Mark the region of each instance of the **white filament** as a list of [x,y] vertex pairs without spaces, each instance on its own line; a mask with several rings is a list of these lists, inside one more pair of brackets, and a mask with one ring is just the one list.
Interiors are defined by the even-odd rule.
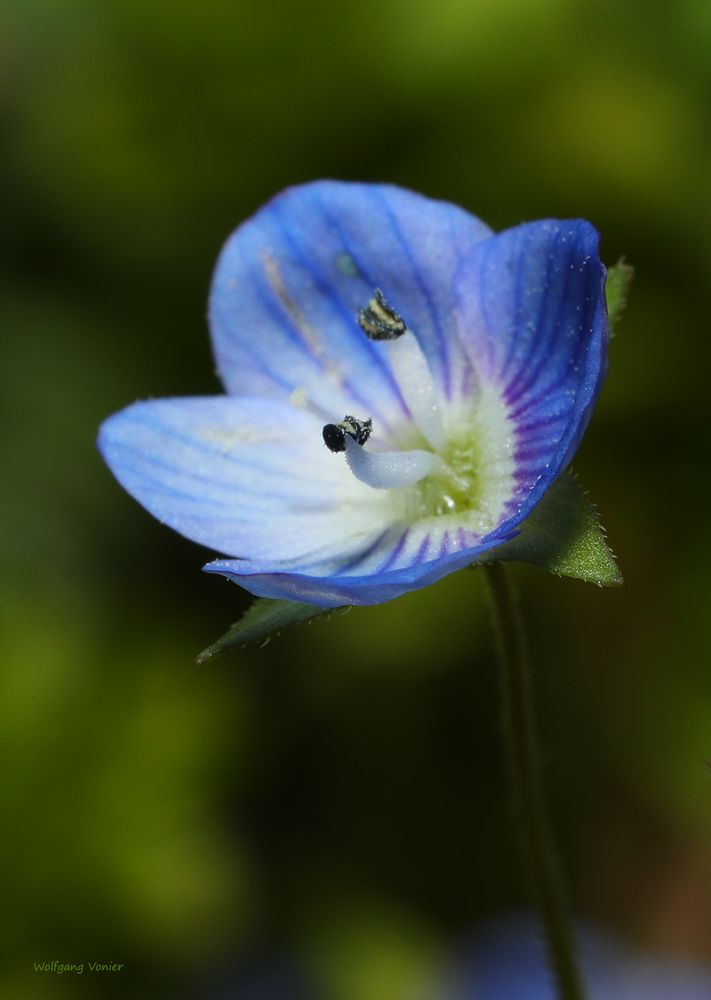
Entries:
[[386,489],[409,486],[430,475],[441,474],[446,471],[444,464],[438,456],[428,451],[420,450],[375,453],[367,451],[348,434],[345,434],[345,455],[348,466],[355,477],[362,482],[376,489]]
[[409,330],[396,339],[385,341],[384,345],[388,353],[392,369],[406,403],[419,430],[434,449],[438,451],[444,447],[446,440],[441,411],[427,360],[414,334]]

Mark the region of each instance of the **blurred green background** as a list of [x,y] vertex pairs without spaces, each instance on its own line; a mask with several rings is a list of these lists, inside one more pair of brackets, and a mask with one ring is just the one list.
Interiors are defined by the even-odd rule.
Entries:
[[[463,205],[497,229],[542,216],[587,216],[598,226],[609,264],[624,253],[638,270],[631,301],[613,345],[610,376],[575,467],[599,507],[627,582],[609,592],[523,568],[516,573],[528,617],[545,754],[545,777],[576,912],[645,948],[711,960],[711,780],[703,765],[711,753],[711,532],[707,515],[711,128],[711,7],[703,0],[666,5],[549,0],[362,0],[357,4],[223,0],[6,0],[0,11],[1,182],[5,211],[1,274],[0,433],[3,442],[0,712],[2,891],[0,994],[25,1000],[82,996],[239,997],[243,971],[281,956],[313,975],[327,1000],[408,1000],[477,921],[526,904],[501,779],[495,664],[479,576],[466,572],[378,609],[356,610],[198,669],[192,658],[247,607],[244,592],[198,570],[209,554],[152,521],[113,481],[94,448],[101,419],[137,398],[218,392],[203,314],[211,270],[222,241],[239,222],[285,185],[319,177],[392,181]],[[75,977],[34,974],[32,961],[125,962],[121,974]]]

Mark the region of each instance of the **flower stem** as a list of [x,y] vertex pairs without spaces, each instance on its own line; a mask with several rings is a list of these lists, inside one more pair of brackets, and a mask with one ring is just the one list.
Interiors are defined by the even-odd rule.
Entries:
[[511,584],[501,562],[483,566],[488,586],[493,622],[497,640],[502,696],[502,734],[506,751],[514,813],[522,838],[527,869],[543,930],[560,1000],[584,1000],[584,992],[576,961],[574,940],[556,853],[550,828],[539,770],[539,753],[531,693],[531,683],[522,621]]

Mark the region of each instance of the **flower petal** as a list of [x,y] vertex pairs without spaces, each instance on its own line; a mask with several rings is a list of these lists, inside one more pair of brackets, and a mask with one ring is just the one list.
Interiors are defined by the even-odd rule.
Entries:
[[380,287],[391,306],[402,315],[419,340],[442,392],[450,398],[471,390],[471,367],[456,337],[453,314],[454,275],[465,253],[491,233],[484,224],[458,207],[391,186],[321,181],[284,191],[239,228],[227,242],[216,268],[210,302],[210,321],[218,369],[230,394],[286,398],[295,390],[301,390],[332,419],[350,413],[373,418],[376,428],[386,435],[409,417],[382,346],[368,341],[357,323],[357,313]]
[[340,457],[332,455],[323,445],[320,422],[312,415],[276,401],[215,397],[184,399],[170,399],[136,403],[108,419],[102,426],[98,445],[108,465],[127,491],[160,520],[192,540],[226,554],[248,559],[308,562],[337,552],[341,558],[352,558],[389,527],[393,511],[387,491],[377,491],[356,481]]
[[457,310],[461,336],[480,379],[492,385],[500,393],[515,435],[514,453],[516,486],[510,524],[518,523],[525,517],[573,456],[587,425],[606,372],[608,331],[604,291],[605,269],[598,256],[599,235],[591,224],[583,220],[562,221],[548,220],[515,227],[480,243],[461,266],[457,276]]
[[442,518],[392,526],[359,552],[347,559],[335,554],[312,565],[291,566],[247,560],[216,560],[203,567],[206,572],[221,574],[257,596],[302,601],[325,607],[379,604],[432,584],[452,572],[469,565],[486,552],[514,536],[514,531],[503,532],[498,530],[484,537],[460,527],[446,527],[447,518]]

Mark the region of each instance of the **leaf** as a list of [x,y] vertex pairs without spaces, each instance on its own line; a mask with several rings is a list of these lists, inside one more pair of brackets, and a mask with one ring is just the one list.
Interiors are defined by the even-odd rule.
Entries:
[[620,586],[623,579],[612,552],[608,546],[597,512],[571,473],[564,473],[557,481],[523,524],[519,535],[499,548],[492,550],[484,561],[502,560],[527,563],[540,567],[560,576],[567,576],[604,586]]
[[265,644],[284,629],[336,613],[346,611],[348,607],[328,608],[298,602],[261,598],[255,601],[240,620],[231,626],[224,635],[201,652],[197,658],[198,665],[203,665],[231,648],[239,648],[256,643]]
[[605,289],[609,323],[611,335],[614,335],[616,326],[622,312],[626,306],[629,289],[634,275],[634,268],[625,262],[624,258],[620,258],[617,263],[608,269]]

